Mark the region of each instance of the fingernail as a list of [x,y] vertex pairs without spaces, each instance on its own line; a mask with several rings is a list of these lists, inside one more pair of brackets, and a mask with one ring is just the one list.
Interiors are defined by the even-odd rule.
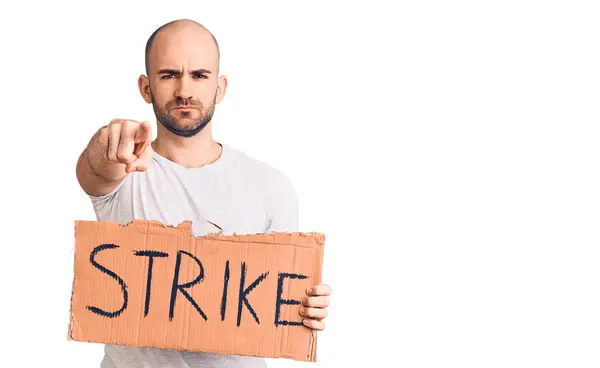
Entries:
[[304,319],[303,320],[303,324],[307,325],[308,324],[308,320]]
[[313,288],[308,288],[307,291],[307,293],[311,294],[312,292],[313,294]]
[[300,314],[304,314],[305,313],[305,309],[303,308],[300,309]]

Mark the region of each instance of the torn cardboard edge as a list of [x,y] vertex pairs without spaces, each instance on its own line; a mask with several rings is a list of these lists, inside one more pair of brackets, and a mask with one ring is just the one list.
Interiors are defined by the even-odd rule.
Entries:
[[[282,232],[254,233],[238,234],[234,232],[232,235],[223,234],[223,229],[215,223],[208,221],[207,222],[218,228],[221,232],[202,235],[194,236],[192,230],[193,221],[182,221],[177,226],[169,225],[157,220],[133,220],[123,224],[111,221],[75,220],[75,232],[79,224],[98,224],[101,226],[108,226],[118,228],[134,228],[140,232],[155,234],[161,233],[162,234],[168,234],[173,231],[177,232],[184,231],[188,234],[190,239],[205,239],[240,242],[247,242],[257,238],[272,237],[271,240],[275,240],[298,237],[311,237],[317,239],[315,246],[324,246],[326,235],[321,232]],[[286,245],[290,245],[290,242],[272,241],[265,242],[263,241],[257,241],[262,243]]]
[[[192,236],[192,221],[184,221],[176,226],[167,225],[159,221],[153,220],[133,220],[125,224],[119,224],[113,221],[75,221],[76,242],[77,240],[77,231],[82,227],[105,228],[118,231],[127,230],[132,234],[172,235],[174,234],[186,236],[193,240],[214,241],[221,243],[247,243],[289,246],[318,249],[319,257],[317,264],[318,270],[313,270],[320,280],[322,261],[322,254],[325,238],[325,234],[318,232],[280,232],[224,235],[221,227],[209,221],[213,225],[221,231],[217,233],[210,233],[206,235]],[[80,336],[75,337],[73,332],[76,321],[74,310],[74,298],[77,292],[77,268],[75,264],[71,298],[70,319],[68,335],[68,340],[110,344],[111,343],[100,338],[87,338]],[[296,355],[286,355],[286,349],[282,346],[277,357],[316,362],[316,351],[317,331],[309,329],[307,350],[304,357],[300,358]],[[216,353],[265,357],[271,356],[249,352],[242,353],[226,349],[220,350],[213,348],[208,353]],[[137,344],[132,346],[155,348],[166,348],[164,344]],[[197,352],[195,348],[176,347],[172,346],[168,349]],[[288,330],[287,344],[294,344]],[[77,260],[77,244],[75,257]]]

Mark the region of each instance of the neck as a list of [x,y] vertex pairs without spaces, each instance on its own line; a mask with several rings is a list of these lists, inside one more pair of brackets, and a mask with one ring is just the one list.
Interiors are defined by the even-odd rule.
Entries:
[[158,154],[174,162],[187,168],[198,168],[214,162],[219,158],[222,152],[222,146],[213,139],[211,127],[212,123],[210,123],[199,133],[193,137],[181,137],[172,133],[162,126],[161,122],[157,122],[157,136],[156,140],[152,142],[152,148]]

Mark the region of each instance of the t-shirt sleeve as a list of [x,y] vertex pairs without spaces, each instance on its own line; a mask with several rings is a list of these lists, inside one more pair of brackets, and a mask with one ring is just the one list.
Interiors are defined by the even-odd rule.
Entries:
[[113,205],[116,198],[119,192],[123,186],[129,178],[129,176],[120,183],[120,184],[109,193],[100,196],[96,196],[88,194],[88,196],[90,199],[98,221],[101,221],[109,219],[113,210]]
[[293,185],[287,176],[278,170],[273,170],[268,181],[267,186],[266,204],[268,225],[267,232],[295,232],[299,231],[299,210],[297,194]]

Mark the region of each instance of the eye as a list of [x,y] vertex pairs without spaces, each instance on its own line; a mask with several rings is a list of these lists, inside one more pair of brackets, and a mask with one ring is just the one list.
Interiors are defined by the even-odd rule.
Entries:
[[161,76],[161,79],[172,79],[170,78],[174,77],[176,76],[172,74],[169,74]]
[[198,79],[198,78],[201,79],[206,79],[207,77],[206,75],[202,74],[194,74],[194,77]]

